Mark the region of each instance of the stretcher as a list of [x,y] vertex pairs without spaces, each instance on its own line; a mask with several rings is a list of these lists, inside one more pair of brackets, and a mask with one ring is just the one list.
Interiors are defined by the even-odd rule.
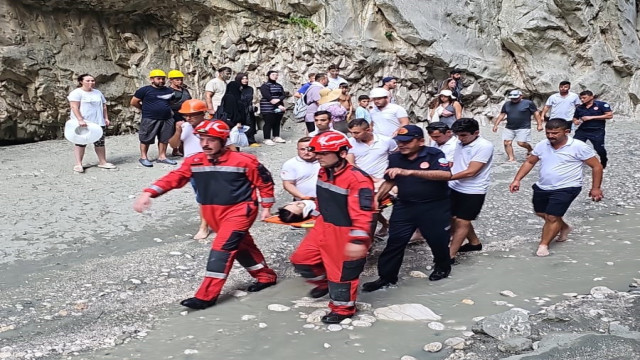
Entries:
[[300,222],[288,223],[283,222],[279,219],[278,215],[274,215],[265,219],[264,221],[268,223],[297,227],[304,228],[312,228],[314,225],[315,221],[313,218],[305,220]]

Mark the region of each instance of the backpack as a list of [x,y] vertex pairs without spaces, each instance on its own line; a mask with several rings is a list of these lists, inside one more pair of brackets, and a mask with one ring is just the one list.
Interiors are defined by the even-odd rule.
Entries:
[[308,107],[309,104],[307,104],[306,99],[306,95],[308,92],[314,85],[310,85],[302,96],[296,100],[295,105],[294,103],[293,115],[296,122],[303,122],[305,121],[306,111]]

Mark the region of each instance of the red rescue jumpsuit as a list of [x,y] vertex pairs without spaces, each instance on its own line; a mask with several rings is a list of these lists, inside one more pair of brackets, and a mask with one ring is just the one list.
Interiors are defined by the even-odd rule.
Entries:
[[316,220],[315,225],[302,241],[290,259],[298,273],[312,283],[320,287],[328,286],[330,298],[329,306],[331,311],[343,315],[353,315],[356,311],[355,305],[360,274],[364,268],[366,257],[354,260],[345,258],[345,247],[349,242],[371,246],[371,232],[375,213],[373,181],[369,176],[354,166],[347,164],[345,168],[333,172],[324,168],[320,168],[317,184],[317,201],[320,214]]
[[199,153],[185,159],[180,168],[169,173],[144,191],[151,193],[154,198],[170,190],[184,186],[192,177],[201,203],[202,214],[207,223],[217,235],[213,241],[206,268],[205,277],[194,297],[207,301],[212,300],[219,295],[235,259],[257,280],[264,283],[275,282],[277,277],[274,271],[267,266],[263,255],[257,247],[248,230],[256,219],[258,212],[258,200],[256,188],[259,192],[263,208],[271,208],[274,203],[274,184],[270,172],[260,163],[254,155],[226,150],[213,164],[204,153]]

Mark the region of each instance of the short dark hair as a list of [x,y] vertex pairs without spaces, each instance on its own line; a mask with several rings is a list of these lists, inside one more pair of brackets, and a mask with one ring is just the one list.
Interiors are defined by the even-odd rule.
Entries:
[[444,134],[445,133],[450,130],[451,130],[447,124],[443,122],[433,122],[428,125],[426,129],[429,135],[436,131],[439,131]]
[[315,81],[320,81],[322,79],[327,77],[327,74],[325,73],[317,73],[315,76]]
[[450,71],[450,73],[451,75],[456,74],[462,73],[463,71],[463,70],[456,68],[454,68],[454,69]]
[[471,118],[461,118],[452,123],[451,130],[455,133],[465,132],[474,133],[479,130],[479,124],[475,119]]
[[232,71],[230,67],[220,67],[222,68],[218,69],[219,74],[220,73],[228,71],[232,72],[230,71]]
[[547,129],[562,129],[564,130],[571,129],[571,123],[568,121],[564,119],[560,118],[554,118],[549,120],[548,120],[545,127]]
[[305,137],[303,137],[298,140],[297,143],[310,142],[312,138],[307,136]]
[[339,66],[335,64],[331,64],[328,68],[328,70],[339,70]]
[[314,116],[314,118],[321,115],[327,115],[329,118],[330,121],[332,118],[332,113],[326,110],[319,110],[321,111],[316,111],[313,116]]
[[571,86],[571,83],[569,81],[565,80],[563,82],[562,80],[559,84],[559,86],[567,85]]
[[358,102],[364,100],[370,100],[370,97],[367,95],[360,95],[358,98]]
[[288,210],[283,207],[282,207],[278,209],[278,216],[280,220],[281,221],[285,223],[294,223],[304,221],[305,219],[302,214],[296,214]]
[[366,129],[370,126],[366,119],[362,118],[358,118],[351,120],[348,124],[348,128],[350,129],[357,126],[362,127]]
[[593,92],[589,90],[585,90],[581,92],[580,91],[579,96],[594,96]]
[[82,83],[85,77],[89,77],[87,76],[93,77],[93,76],[87,73],[83,74],[82,74],[77,77],[78,87],[82,87]]

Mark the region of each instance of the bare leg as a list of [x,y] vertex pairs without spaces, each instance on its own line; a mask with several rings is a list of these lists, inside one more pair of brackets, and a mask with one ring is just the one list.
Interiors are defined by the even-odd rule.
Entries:
[[206,239],[210,233],[209,228],[205,220],[202,215],[202,210],[200,207],[200,220],[201,220],[198,232],[197,233],[193,238],[197,240],[199,240]]
[[554,216],[546,214],[545,219],[545,223],[542,230],[542,234],[540,243],[538,249],[536,253],[537,256],[548,256],[549,254],[548,247],[550,243],[556,236],[559,232],[561,230],[563,221],[561,217]]
[[470,244],[474,245],[478,245],[481,243],[476,233],[472,223],[470,221],[470,227],[467,235],[466,238]]
[[381,213],[377,215],[377,221],[383,226],[376,233],[375,235],[379,237],[383,237],[388,235],[389,223],[387,219],[386,219]]
[[158,160],[165,160],[166,158],[166,153],[168,146],[168,144],[159,142],[158,145],[158,152],[159,152],[158,156]]
[[[470,237],[470,232],[473,227],[470,221],[457,218],[453,218],[452,238],[450,248],[450,257],[453,258],[455,257],[465,238]],[[475,237],[475,241],[479,242],[478,238],[475,235],[475,231],[473,231],[473,237]]]
[[101,165],[103,165],[107,163],[106,156],[106,148],[102,146],[103,147],[95,147],[95,151],[99,161],[100,166]]
[[85,152],[86,147],[76,146],[74,146],[74,155],[76,163],[76,165],[82,166],[82,163]]
[[562,221],[562,226],[559,233],[557,239],[556,237],[556,242],[563,242],[568,240],[569,233],[574,229],[563,220],[565,219],[560,218],[560,221]]
[[141,142],[140,147],[140,158],[143,159],[147,159],[147,155],[149,148],[149,144],[142,144]]
[[513,148],[512,145],[512,141],[508,140],[506,140],[505,139],[504,144],[505,151],[508,157],[508,161],[512,162],[516,161]]
[[527,156],[529,156],[533,150],[530,144],[526,142],[522,142],[518,141],[517,144],[521,147],[525,148],[527,151]]

